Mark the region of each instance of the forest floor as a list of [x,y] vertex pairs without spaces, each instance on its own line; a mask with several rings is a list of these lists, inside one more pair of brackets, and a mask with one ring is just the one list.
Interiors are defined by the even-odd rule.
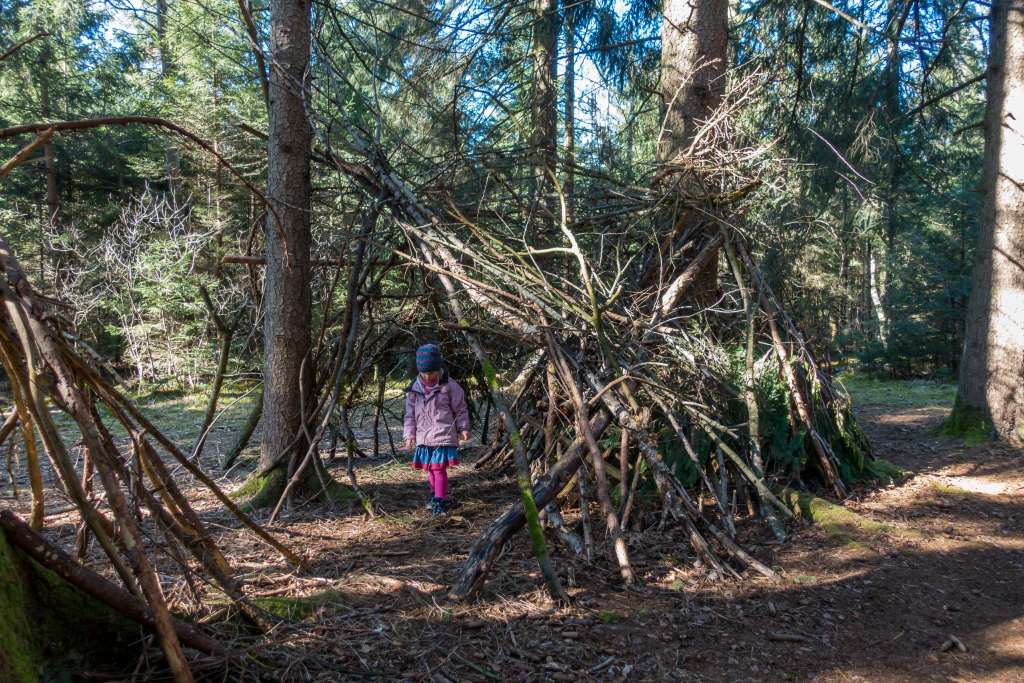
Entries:
[[[251,638],[238,637],[233,663],[199,662],[196,672],[220,680],[250,680],[261,669],[255,655],[270,656],[281,668],[264,672],[263,680],[523,681],[527,680],[746,681],[1024,681],[1024,453],[998,444],[967,445],[936,432],[952,401],[948,387],[931,383],[853,383],[858,414],[879,455],[909,474],[895,485],[857,490],[842,508],[826,509],[815,524],[796,523],[786,544],[779,545],[754,521],[739,530],[745,546],[780,572],[779,583],[748,575],[738,581],[709,581],[696,566],[682,532],[668,528],[629,533],[629,547],[643,587],[625,590],[605,552],[590,567],[550,539],[555,562],[574,599],[571,608],[551,608],[522,534],[505,550],[478,600],[463,605],[446,601],[445,592],[480,531],[516,497],[510,479],[476,472],[469,461],[453,471],[452,492],[461,505],[450,515],[434,519],[425,508],[429,493],[420,473],[411,470],[403,457],[358,460],[358,479],[384,513],[367,520],[353,504],[336,512],[302,507],[273,529],[313,561],[311,571],[298,575],[229,519],[211,495],[196,491],[197,504],[260,604],[286,618],[271,641],[247,653]],[[226,638],[235,630],[211,593],[199,609],[181,588],[170,592],[174,607],[205,621]],[[56,511],[48,517],[49,532],[66,544],[73,532],[71,519]],[[209,465],[232,434],[230,420],[210,436]],[[150,409],[165,418],[173,412],[174,401]],[[343,459],[333,469],[338,480],[346,481]],[[240,473],[222,484],[238,486]],[[15,507],[28,507],[23,495]]]

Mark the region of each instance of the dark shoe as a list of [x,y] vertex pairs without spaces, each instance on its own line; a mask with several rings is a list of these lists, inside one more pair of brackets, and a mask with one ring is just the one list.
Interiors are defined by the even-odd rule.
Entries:
[[449,512],[459,507],[459,503],[451,498],[442,499],[442,505],[445,512]]
[[444,505],[444,500],[434,497],[431,502],[431,513],[435,516],[443,515],[446,511]]

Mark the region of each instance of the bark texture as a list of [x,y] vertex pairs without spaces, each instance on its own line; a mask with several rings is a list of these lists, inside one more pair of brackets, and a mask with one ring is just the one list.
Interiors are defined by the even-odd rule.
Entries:
[[664,120],[664,129],[659,139],[658,161],[667,162],[684,152],[692,141],[698,126],[721,102],[724,90],[727,61],[727,21],[728,3],[717,0],[666,0],[662,28],[661,79],[660,83]]
[[272,0],[270,46],[273,59],[269,83],[268,199],[270,204],[265,229],[267,248],[265,286],[263,431],[260,464],[260,470],[270,469],[291,446],[291,453],[305,453],[305,443],[294,443],[301,430],[301,406],[303,390],[307,401],[311,400],[311,372],[303,370],[303,362],[310,349],[311,319],[310,288],[310,165],[311,133],[303,106],[303,85],[310,58],[310,3],[306,0]]
[[554,238],[554,216],[558,215],[558,202],[554,200],[552,177],[557,163],[557,49],[559,26],[558,0],[533,0],[534,22],[532,48],[534,81],[531,97],[531,151],[533,158],[532,207],[538,242],[548,242]]
[[[659,136],[657,152],[659,165],[670,164],[688,156],[688,151],[700,126],[721,103],[724,95],[728,40],[728,3],[721,0],[666,0],[663,14],[660,93],[662,98],[663,128]],[[701,215],[691,211],[676,217],[675,231],[696,247],[717,233],[717,225],[706,226]],[[693,292],[699,301],[716,288],[718,259],[714,257],[700,272]]]
[[971,415],[988,421],[1001,437],[1016,441],[1024,440],[1024,274],[1024,179],[1024,68],[1024,0],[996,0],[991,15],[990,63],[988,76],[982,219],[967,315],[967,330],[960,372],[955,420],[966,426],[973,422]]

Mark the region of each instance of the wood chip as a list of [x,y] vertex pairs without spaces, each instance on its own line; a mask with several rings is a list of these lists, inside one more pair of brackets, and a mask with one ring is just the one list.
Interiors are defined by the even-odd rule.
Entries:
[[967,648],[959,638],[954,635],[950,635],[946,641],[941,645],[940,650],[943,652],[948,652],[954,648],[963,653],[967,652]]

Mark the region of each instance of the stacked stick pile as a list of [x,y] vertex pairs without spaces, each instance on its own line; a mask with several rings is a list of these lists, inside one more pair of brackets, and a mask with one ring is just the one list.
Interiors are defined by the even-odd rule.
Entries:
[[[29,524],[8,510],[0,512],[0,526],[16,546],[67,581],[155,633],[176,681],[192,681],[191,667],[182,650],[182,644],[211,655],[225,655],[225,647],[195,627],[172,618],[156,567],[155,546],[162,546],[194,591],[196,580],[207,581],[229,599],[256,628],[268,631],[272,624],[268,616],[246,599],[244,587],[193,507],[160,452],[210,490],[222,504],[273,551],[298,568],[302,559],[244,514],[230,498],[203,471],[64,340],[59,325],[53,323],[6,242],[0,239],[0,294],[4,310],[0,318],[0,356],[16,405],[10,422],[21,427],[31,482],[32,516]],[[123,586],[118,586],[82,565],[36,532],[42,528],[45,506],[39,455],[35,450],[37,436],[63,491],[81,514],[77,537],[78,555],[83,558],[92,538],[98,543]],[[53,405],[73,420],[86,451],[80,467],[74,465],[65,439],[50,413]],[[129,454],[123,453],[101,414],[101,406],[130,438]],[[103,505],[92,489],[96,477],[102,485]],[[152,532],[160,535],[162,543],[153,544]]]
[[[624,537],[626,524],[642,517],[680,525],[696,557],[715,576],[737,576],[746,569],[771,577],[774,572],[737,544],[735,519],[743,508],[754,511],[781,541],[792,513],[779,498],[780,489],[798,482],[844,496],[850,483],[873,472],[870,448],[852,416],[849,399],[822,369],[757,266],[760,230],[745,218],[771,188],[779,166],[767,148],[744,148],[727,125],[743,96],[728,99],[680,158],[666,165],[649,188],[625,186],[606,178],[591,178],[587,197],[566,196],[556,178],[549,178],[549,201],[529,201],[499,191],[467,199],[449,188],[414,186],[389,165],[386,154],[352,130],[312,120],[319,137],[315,159],[346,175],[366,198],[364,222],[353,229],[354,250],[341,260],[323,259],[326,302],[310,363],[314,379],[312,393],[304,396],[302,446],[279,455],[291,476],[270,518],[293,504],[294,487],[312,466],[329,500],[330,483],[320,462],[326,439],[332,453],[342,438],[349,457],[349,484],[372,515],[372,492],[360,491],[351,463],[359,449],[348,418],[355,403],[371,392],[380,412],[385,375],[380,372],[410,325],[443,330],[469,349],[502,433],[478,464],[481,468],[514,469],[521,500],[492,522],[476,543],[448,595],[457,601],[477,595],[508,539],[525,526],[549,591],[556,602],[567,599],[547,548],[546,522],[574,552],[592,554],[600,538],[627,585],[637,581]],[[0,355],[18,407],[5,433],[20,424],[29,452],[36,529],[41,523],[44,503],[32,433],[37,433],[62,487],[81,513],[80,547],[94,537],[124,586],[123,590],[88,572],[9,513],[0,516],[5,531],[38,559],[154,629],[177,681],[191,680],[180,642],[211,652],[221,651],[217,643],[172,619],[139,524],[144,514],[152,519],[185,577],[201,572],[259,629],[270,625],[252,604],[164,460],[172,461],[202,485],[275,551],[297,566],[301,560],[240,511],[206,474],[67,342],[8,247],[0,240]],[[771,384],[783,390],[789,440],[798,444],[797,457],[777,458],[760,417]],[[88,457],[77,471],[50,414],[51,404],[69,415],[80,432]],[[1,136],[89,128],[86,122],[68,122],[0,131]],[[100,408],[129,436],[130,453],[120,453]],[[564,509],[578,510],[582,538],[561,519]],[[101,511],[90,489],[95,473],[107,504]],[[384,275],[404,264],[408,277],[397,285]],[[138,122],[185,134],[171,123],[139,118]],[[253,269],[252,241],[242,264]],[[591,501],[604,523],[591,519]],[[126,123],[107,119],[92,126]],[[494,354],[513,346],[518,354]],[[340,312],[328,305],[341,298]]]
[[[604,177],[592,183],[589,197],[566,197],[556,177],[549,178],[553,202],[529,202],[494,191],[468,215],[453,194],[413,187],[388,165],[386,155],[353,131],[339,141],[320,136],[324,156],[388,211],[411,245],[401,258],[427,274],[424,297],[436,303],[437,326],[460,333],[477,360],[505,435],[476,464],[497,469],[514,466],[522,501],[493,522],[476,544],[449,596],[461,600],[477,594],[505,542],[525,524],[552,597],[566,599],[546,549],[541,515],[576,552],[586,552],[593,531],[585,501],[597,499],[609,549],[627,585],[636,581],[623,537],[623,519],[635,508],[640,480],[656,488],[661,516],[683,525],[695,554],[717,576],[729,576],[746,567],[770,577],[774,573],[735,543],[736,498],[747,501],[780,540],[785,537],[785,520],[793,515],[776,494],[786,485],[817,485],[841,499],[853,481],[873,474],[871,447],[853,417],[848,396],[823,371],[756,264],[759,228],[744,221],[785,173],[784,161],[774,158],[769,147],[746,147],[729,122],[753,90],[752,82],[740,82],[676,160],[664,166],[650,188],[624,186]],[[774,382],[785,394],[789,437],[799,444],[796,459],[772,458],[759,417],[766,383]],[[526,365],[497,368],[485,349],[513,347],[527,356]],[[584,542],[562,525],[559,508],[572,500],[581,513]],[[517,378],[510,396],[496,378],[498,370]],[[718,285],[707,286],[707,271],[719,272]],[[612,471],[619,484],[618,503],[613,505]],[[442,205],[431,205],[423,196],[447,196]],[[598,207],[585,215],[575,205]],[[545,222],[556,232],[545,237]],[[684,469],[693,481],[679,479]]]

